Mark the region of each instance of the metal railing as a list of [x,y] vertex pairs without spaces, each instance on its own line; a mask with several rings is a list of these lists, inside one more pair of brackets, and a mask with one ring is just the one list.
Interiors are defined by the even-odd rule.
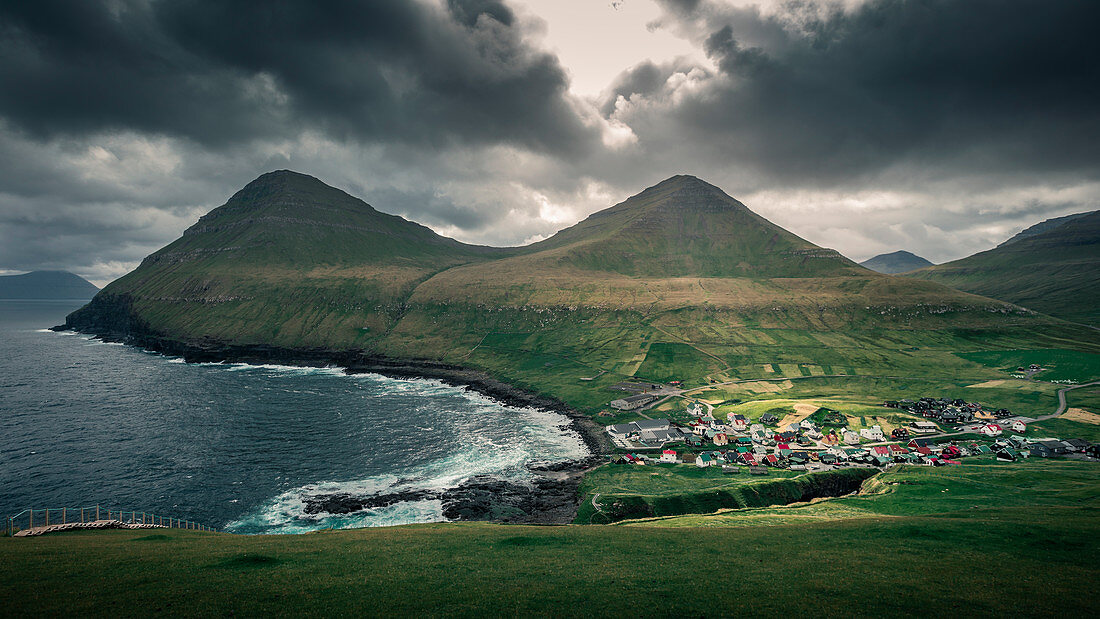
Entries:
[[[212,532],[217,529],[188,520],[146,512],[117,510],[96,505],[86,507],[66,508],[27,509],[7,518],[6,534],[11,536],[20,531],[44,530],[48,527],[61,528],[57,525],[74,525],[70,528],[82,528],[77,525],[89,525],[84,528],[108,528],[112,526],[123,528],[171,528]],[[90,525],[100,525],[96,527]]]

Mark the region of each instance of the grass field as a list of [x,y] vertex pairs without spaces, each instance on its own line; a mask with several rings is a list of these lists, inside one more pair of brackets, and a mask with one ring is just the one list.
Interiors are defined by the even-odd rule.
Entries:
[[882,516],[911,516],[995,509],[1037,507],[1064,508],[1077,507],[1092,511],[1100,508],[1100,465],[1094,462],[1035,458],[1011,464],[998,462],[991,456],[966,459],[963,465],[952,467],[901,466],[890,469],[865,482],[859,495],[787,506],[731,510],[709,515],[687,515],[625,523],[630,525],[690,527],[763,526]]
[[782,469],[768,469],[767,476],[752,476],[745,468],[737,468],[738,474],[725,474],[720,467],[699,468],[691,465],[658,464],[651,466],[623,465],[605,465],[586,475],[579,491],[581,502],[575,522],[579,524],[605,524],[622,520],[657,516],[714,512],[724,508],[785,504],[818,496],[830,496],[854,491],[864,479],[877,471],[870,469],[848,469],[823,473],[803,473]]
[[1045,369],[1034,377],[1043,381],[1057,380],[1073,380],[1081,383],[1100,378],[1100,354],[1060,349],[1041,349],[1039,350],[1013,350],[958,353],[960,357],[1010,373],[1015,373],[1017,367],[1027,367],[1031,364],[1036,364]]
[[[531,527],[484,524],[439,524],[282,536],[237,536],[176,531],[160,534],[138,531],[72,533],[25,539],[0,538],[0,596],[9,615],[273,615],[298,614],[344,616],[368,614],[622,616],[766,614],[861,617],[928,616],[932,611],[967,616],[1048,615],[1092,616],[1098,602],[1096,557],[1100,549],[1096,464],[1035,460],[1013,465],[982,463],[949,468],[903,467],[867,481],[867,494],[795,506],[663,519],[620,526]],[[703,581],[718,583],[702,595],[686,595]]]

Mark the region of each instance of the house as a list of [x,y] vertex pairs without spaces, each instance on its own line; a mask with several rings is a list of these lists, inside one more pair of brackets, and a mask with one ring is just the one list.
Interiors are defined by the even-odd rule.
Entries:
[[895,456],[908,454],[909,450],[899,445],[889,445],[890,453]]
[[1100,458],[1100,443],[1090,445],[1085,451],[1086,455],[1092,458]]
[[697,467],[702,468],[706,468],[711,466],[715,463],[710,453],[703,453],[698,456],[695,463]]
[[840,437],[837,436],[835,432],[831,432],[822,438],[823,443],[828,446],[836,446],[840,444]]
[[729,444],[728,435],[720,432],[713,437],[713,441],[716,446],[723,446]]
[[777,457],[773,454],[768,454],[764,459],[764,463],[769,466],[774,466],[772,467],[778,466],[779,461]]
[[672,427],[666,429],[642,430],[639,435],[641,442],[651,445],[662,445],[666,443],[683,440],[683,435],[678,428]]
[[986,436],[992,437],[1001,435],[1003,431],[1002,427],[997,424],[991,423],[983,425],[979,429],[980,433]]
[[843,441],[845,444],[852,445],[858,444],[860,441],[859,435],[854,432],[850,430],[845,430],[843,433]]
[[909,437],[909,430],[905,428],[900,427],[894,429],[891,433],[891,437],[894,439],[903,439]]
[[674,463],[678,462],[677,454],[676,450],[664,449],[660,461],[666,463]]
[[934,443],[933,439],[923,438],[914,438],[909,441],[906,446],[911,450],[915,450],[922,447],[931,447]]
[[748,419],[743,415],[739,414],[729,415],[727,420],[729,425],[731,426],[734,431],[741,432],[745,431],[749,426]]
[[766,429],[764,425],[759,423],[750,425],[749,432],[752,434],[760,433],[765,435],[767,433]]
[[1017,419],[1011,421],[1007,424],[1010,430],[1014,432],[1025,432],[1027,427],[1023,421]]
[[797,432],[787,431],[778,434],[774,437],[776,441],[793,442],[797,440],[798,436]]
[[640,434],[645,431],[668,431],[671,427],[671,422],[667,419],[646,419],[632,422],[607,426],[606,430],[612,437],[624,439],[633,434]]
[[809,419],[805,419],[800,422],[801,429],[809,431],[817,429],[817,426]]
[[752,466],[757,464],[756,457],[751,453],[748,452],[740,454],[740,456],[743,462],[748,465]]
[[639,394],[611,401],[609,405],[613,408],[620,410],[635,410],[643,407],[657,400],[656,396],[649,394]]
[[997,460],[1002,461],[1015,461],[1018,459],[1019,455],[1017,451],[1011,448],[1003,448],[996,453]]
[[759,419],[760,423],[767,425],[776,425],[779,421],[778,417],[771,413],[764,413]]
[[811,439],[820,440],[823,438],[823,434],[816,428],[813,428],[805,430],[805,436]]
[[1062,441],[1071,453],[1080,453],[1085,451],[1090,445],[1088,442],[1082,439],[1075,438]]
[[958,458],[961,454],[961,450],[957,446],[951,445],[946,445],[941,452],[941,457],[946,458]]
[[837,463],[837,456],[834,454],[829,452],[821,453],[820,460],[823,464],[829,465],[833,465]]
[[885,441],[885,436],[880,425],[875,425],[869,428],[864,428],[860,430],[860,436],[868,440],[876,442]]
[[689,416],[698,417],[702,416],[705,412],[705,408],[702,403],[697,401],[693,401],[687,406],[686,411]]
[[938,432],[938,428],[935,423],[927,421],[915,421],[910,424],[910,432],[921,434],[934,433]]
[[873,446],[872,449],[872,454],[876,456],[888,457],[891,456],[891,451],[890,447],[886,446]]
[[785,427],[785,431],[788,432],[797,434],[797,433],[801,432],[802,428],[801,424],[795,423],[790,423]]

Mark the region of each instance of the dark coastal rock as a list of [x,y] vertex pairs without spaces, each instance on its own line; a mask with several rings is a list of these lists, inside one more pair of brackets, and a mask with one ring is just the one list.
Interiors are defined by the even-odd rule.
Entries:
[[304,511],[308,514],[328,513],[333,514],[347,514],[369,509],[386,507],[400,502],[415,501],[437,498],[438,493],[427,491],[407,491],[388,494],[369,496],[354,496],[346,493],[329,495],[307,496],[302,497],[305,506]]
[[385,507],[401,502],[437,499],[442,501],[444,519],[455,521],[483,521],[550,524],[571,522],[576,515],[578,479],[556,480],[537,478],[529,484],[511,482],[488,476],[476,476],[455,488],[440,491],[428,490],[401,491],[377,495],[357,496],[345,493],[326,495],[306,495],[302,497],[307,514],[344,514]]

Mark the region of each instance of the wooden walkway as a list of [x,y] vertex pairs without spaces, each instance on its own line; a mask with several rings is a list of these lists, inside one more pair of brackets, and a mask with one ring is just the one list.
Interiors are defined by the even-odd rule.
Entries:
[[139,522],[135,523],[124,522],[119,520],[98,520],[86,522],[74,522],[29,528],[20,530],[14,533],[13,537],[25,537],[36,536],[50,533],[75,530],[108,529],[168,529],[168,525],[153,524],[149,523],[145,524]]

